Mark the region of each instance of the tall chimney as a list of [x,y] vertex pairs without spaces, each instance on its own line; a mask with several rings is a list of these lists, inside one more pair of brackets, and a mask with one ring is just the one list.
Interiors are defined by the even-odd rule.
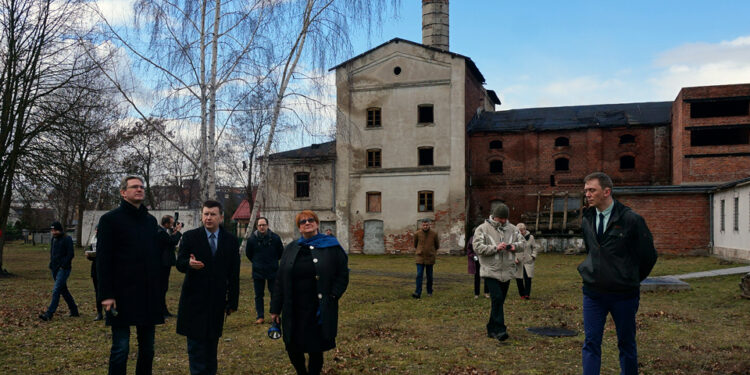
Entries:
[[422,0],[422,11],[423,15],[422,24],[422,29],[423,35],[422,44],[441,49],[445,51],[449,50],[449,0]]

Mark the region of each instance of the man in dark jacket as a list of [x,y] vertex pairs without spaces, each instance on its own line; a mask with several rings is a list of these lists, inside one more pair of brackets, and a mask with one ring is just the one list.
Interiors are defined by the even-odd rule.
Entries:
[[266,284],[270,295],[274,287],[274,282],[278,268],[278,264],[283,252],[283,245],[280,237],[269,229],[268,220],[264,217],[259,217],[256,222],[256,226],[257,230],[253,232],[247,242],[246,249],[246,256],[252,263],[252,274],[255,296],[256,324],[260,324],[264,322],[264,288]]
[[136,326],[138,343],[138,354],[135,374],[151,374],[154,354],[154,339],[155,325],[164,323],[162,311],[160,274],[161,268],[161,253],[157,242],[158,226],[157,220],[150,214],[142,203],[145,197],[144,179],[131,175],[123,178],[120,185],[121,203],[119,207],[103,215],[98,225],[97,255],[96,259],[99,284],[99,298],[106,313],[106,324],[112,328],[112,344],[109,363],[109,374],[125,374],[129,349],[130,326]]
[[219,226],[223,221],[223,212],[221,204],[216,201],[210,200],[203,203],[202,214],[203,226],[186,232],[181,241],[176,268],[185,274],[180,300],[177,321],[177,333],[187,337],[187,349],[189,357],[190,374],[217,374],[217,355],[218,339],[222,336],[224,318],[238,309],[240,256],[238,252],[239,244],[235,236]]
[[439,245],[439,236],[437,232],[431,229],[431,219],[425,217],[421,222],[421,229],[414,234],[415,260],[417,270],[415,291],[411,296],[418,300],[421,296],[422,291],[423,275],[426,269],[426,279],[427,277],[426,287],[427,295],[432,297],[433,289],[433,268],[436,260],[436,256]]
[[174,316],[169,311],[166,304],[166,295],[168,288],[171,269],[176,263],[175,253],[175,249],[180,240],[181,236],[182,223],[175,223],[175,219],[170,215],[164,215],[161,220],[161,224],[158,235],[162,258],[161,261],[162,266],[161,271],[163,314],[165,318]]
[[638,375],[638,367],[636,337],[636,313],[639,307],[640,289],[640,282],[646,278],[656,262],[657,254],[653,244],[653,238],[643,218],[628,207],[613,199],[612,194],[613,183],[609,176],[600,172],[589,174],[584,180],[585,186],[585,195],[589,206],[584,213],[582,225],[584,243],[588,254],[583,263],[577,267],[583,281],[583,311],[585,339],[582,351],[583,375],[600,374],[601,360],[601,345],[605,322],[608,314],[612,315],[617,332],[621,374],[626,375]]
[[42,320],[47,321],[51,320],[58,306],[61,294],[68,306],[70,312],[69,316],[75,317],[79,316],[78,308],[74,300],[67,287],[66,283],[72,269],[71,265],[74,254],[72,237],[65,235],[62,224],[56,221],[51,226],[51,232],[52,236],[50,250],[50,258],[49,269],[51,270],[54,283],[52,294],[52,298],[47,310],[38,316]]

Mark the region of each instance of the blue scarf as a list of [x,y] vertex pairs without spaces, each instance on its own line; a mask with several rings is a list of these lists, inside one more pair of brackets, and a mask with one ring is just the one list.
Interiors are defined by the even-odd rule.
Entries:
[[301,245],[305,245],[312,246],[318,248],[325,248],[330,247],[341,246],[337,240],[334,236],[330,236],[320,233],[310,238],[306,239],[304,237],[300,237],[297,242]]

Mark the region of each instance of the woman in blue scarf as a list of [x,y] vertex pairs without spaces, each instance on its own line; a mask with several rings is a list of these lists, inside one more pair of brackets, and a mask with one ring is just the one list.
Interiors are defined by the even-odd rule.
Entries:
[[[349,278],[347,254],[334,237],[318,233],[319,218],[313,211],[305,210],[296,215],[295,221],[302,236],[297,240],[287,245],[281,258],[271,301],[270,313],[273,321],[281,324],[284,342],[291,362],[298,374],[320,374],[323,364],[323,352],[334,348],[337,331],[338,313],[338,302],[347,287]],[[308,353],[309,361],[306,367],[304,353]]]

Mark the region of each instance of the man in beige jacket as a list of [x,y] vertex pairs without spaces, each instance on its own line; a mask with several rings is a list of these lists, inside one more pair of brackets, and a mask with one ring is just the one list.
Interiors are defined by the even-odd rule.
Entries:
[[417,231],[414,236],[415,257],[415,261],[417,269],[416,286],[415,292],[411,296],[416,299],[421,298],[422,288],[423,274],[426,268],[427,283],[426,288],[428,296],[431,296],[433,291],[433,267],[435,263],[437,250],[439,247],[439,237],[437,232],[431,229],[431,220],[426,218],[421,221],[421,230]]
[[525,240],[516,227],[508,222],[509,208],[502,203],[492,210],[492,215],[474,231],[473,246],[480,262],[480,276],[485,279],[490,293],[491,303],[491,310],[489,320],[487,324],[487,333],[488,337],[503,341],[509,338],[504,320],[503,304],[506,297],[511,279],[515,278],[524,260]]

